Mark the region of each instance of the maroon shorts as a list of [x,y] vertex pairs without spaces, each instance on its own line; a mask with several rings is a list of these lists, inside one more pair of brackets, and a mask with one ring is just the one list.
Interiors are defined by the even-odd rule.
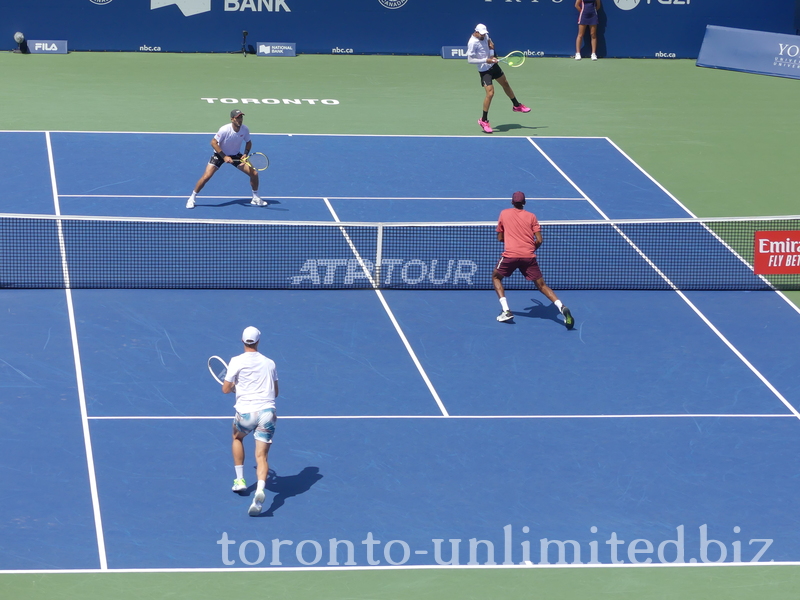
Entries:
[[514,273],[515,270],[519,270],[527,280],[535,281],[543,277],[536,258],[516,258],[502,257],[495,268],[502,277],[507,277]]

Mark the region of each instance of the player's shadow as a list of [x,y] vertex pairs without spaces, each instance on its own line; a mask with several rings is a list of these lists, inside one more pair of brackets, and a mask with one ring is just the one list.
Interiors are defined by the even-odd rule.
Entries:
[[550,303],[546,305],[541,301],[536,299],[531,299],[533,306],[526,307],[523,311],[513,311],[516,318],[517,317],[523,317],[543,319],[554,321],[560,325],[564,325],[563,321],[559,318],[561,314],[559,310],[554,304]]
[[516,123],[507,123],[509,124],[492,125],[493,130],[499,132],[506,132],[511,130],[522,129],[545,129],[549,126],[538,126],[536,127],[526,126]]
[[[273,516],[275,511],[281,508],[285,503],[287,499],[305,493],[318,481],[324,477],[319,472],[319,468],[314,466],[305,468],[296,475],[280,476],[272,469],[269,470],[266,488],[275,494],[269,507],[258,516],[263,517],[269,517]],[[254,492],[255,487],[251,486]]]
[[213,203],[205,202],[196,204],[196,207],[218,208],[238,205],[249,208],[264,210],[273,210],[288,211],[288,209],[276,207],[282,203],[278,200],[270,199],[268,201],[268,206],[264,207],[258,207],[250,204],[251,198],[241,198],[218,203]]

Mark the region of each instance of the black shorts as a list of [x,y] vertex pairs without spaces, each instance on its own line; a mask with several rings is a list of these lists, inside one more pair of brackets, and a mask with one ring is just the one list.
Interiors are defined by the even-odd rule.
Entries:
[[[215,153],[210,159],[208,163],[218,168],[223,164],[225,164],[224,155]],[[233,160],[233,166],[238,168],[241,163],[242,154],[240,153],[235,155],[229,155]]]
[[493,85],[493,80],[502,77],[504,74],[498,63],[494,63],[489,70],[487,70],[479,73],[481,80],[481,86]]

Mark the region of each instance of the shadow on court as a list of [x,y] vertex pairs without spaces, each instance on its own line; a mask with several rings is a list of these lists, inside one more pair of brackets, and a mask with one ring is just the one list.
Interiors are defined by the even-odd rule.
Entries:
[[[275,511],[282,507],[285,503],[287,498],[295,497],[306,492],[318,481],[324,477],[319,472],[319,467],[306,467],[299,473],[295,475],[285,476],[280,476],[272,469],[269,470],[266,489],[276,494],[272,499],[272,502],[268,509],[261,513],[258,517],[269,517],[273,516]],[[256,485],[250,485],[245,495],[250,495],[255,492]]]
[[[202,202],[202,197],[198,197],[198,202],[196,203],[196,207],[219,208],[231,206],[241,206],[254,208],[265,208],[268,210],[278,208],[275,206],[281,204],[279,200],[269,199],[267,207],[260,207],[250,205],[251,198],[242,198],[219,203]],[[284,211],[288,209],[280,209]]]
[[493,130],[499,132],[506,132],[511,130],[522,129],[531,129],[535,130],[540,129],[546,129],[550,127],[546,126],[542,126],[534,127],[526,126],[516,123],[509,123],[511,124],[492,125]]
[[536,299],[531,299],[533,306],[526,307],[523,311],[512,311],[516,317],[524,317],[551,320],[563,327],[565,323],[559,318],[561,314],[557,307],[553,304],[548,302],[546,305],[541,301]]

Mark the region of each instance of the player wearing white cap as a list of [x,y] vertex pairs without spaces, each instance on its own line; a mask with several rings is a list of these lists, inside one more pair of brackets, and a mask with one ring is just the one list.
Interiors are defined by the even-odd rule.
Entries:
[[[214,152],[208,163],[204,172],[187,201],[186,208],[191,209],[195,207],[197,195],[217,171],[222,164],[229,163],[250,177],[252,196],[251,204],[257,206],[265,206],[269,204],[258,196],[259,181],[258,170],[241,160],[249,154],[252,146],[249,128],[243,124],[244,112],[234,109],[230,114],[231,122],[221,127],[211,141]],[[241,143],[245,141],[245,150],[243,155],[241,152]]]
[[244,353],[231,358],[222,387],[223,393],[236,392],[235,415],[233,423],[233,433],[232,450],[236,477],[232,488],[234,492],[243,492],[248,489],[244,476],[244,454],[243,439],[250,433],[254,431],[257,472],[257,488],[248,515],[253,516],[260,515],[265,497],[265,487],[268,474],[268,455],[274,433],[277,418],[275,400],[279,393],[278,380],[275,362],[258,352],[258,347],[261,333],[256,327],[248,326],[243,333]]
[[481,84],[485,90],[485,94],[482,117],[477,122],[486,134],[493,132],[488,119],[488,113],[494,94],[493,80],[497,80],[506,94],[511,99],[513,106],[513,111],[525,113],[530,112],[529,108],[517,100],[510,86],[504,73],[498,64],[498,59],[495,53],[494,44],[488,34],[488,30],[484,24],[477,24],[468,42],[467,51],[467,59],[469,63],[478,65],[478,69],[481,80]]

